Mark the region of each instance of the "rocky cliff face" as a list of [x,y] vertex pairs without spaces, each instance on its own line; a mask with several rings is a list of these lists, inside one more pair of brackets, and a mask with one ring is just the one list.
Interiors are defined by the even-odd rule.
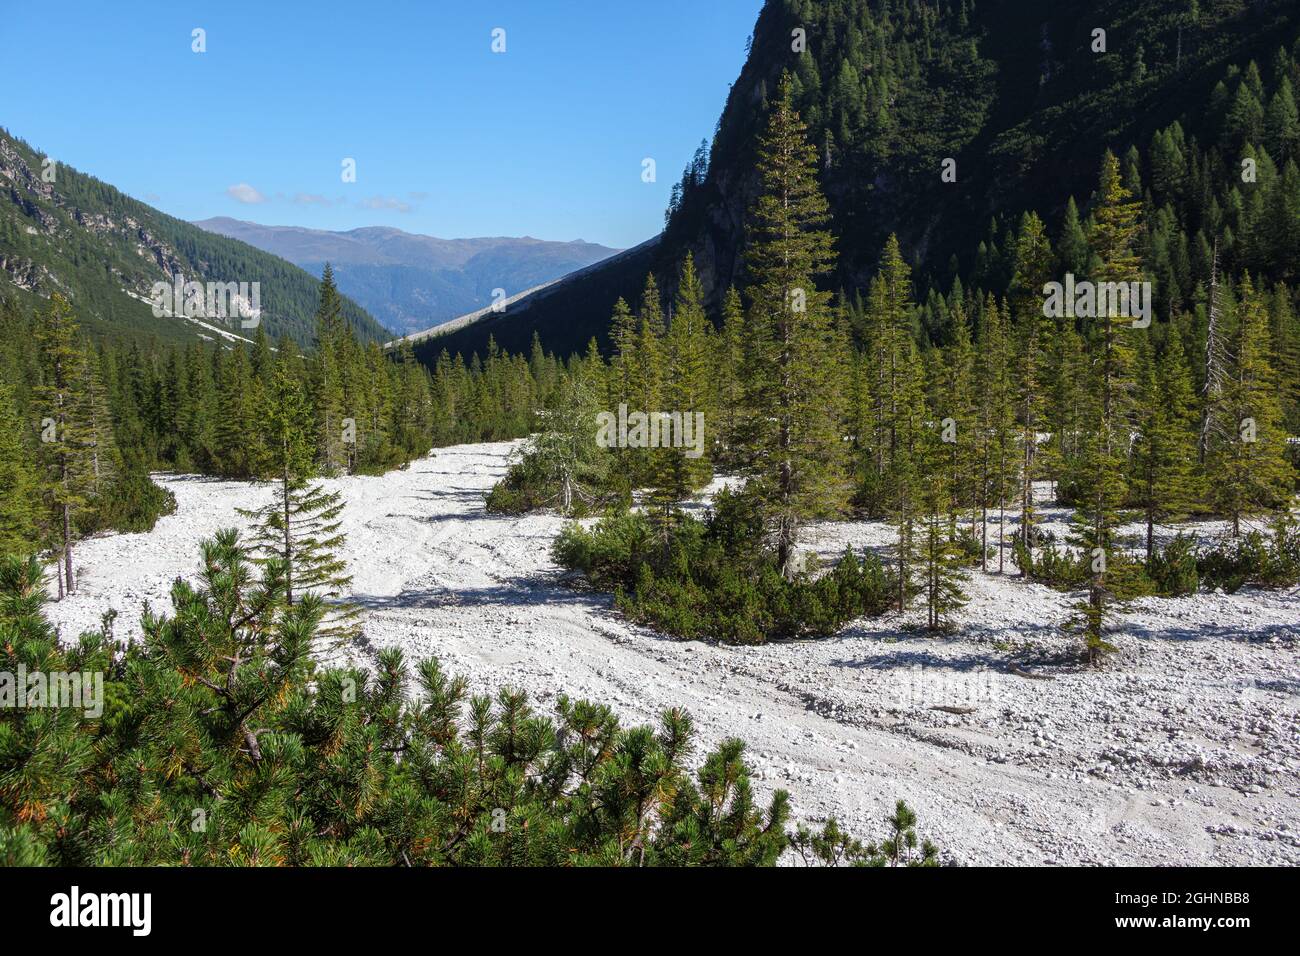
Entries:
[[[130,275],[114,269],[128,284],[125,290],[143,296],[155,280],[180,269],[183,262],[174,248],[154,236],[130,215],[116,219],[108,213],[83,209],[56,189],[59,172],[58,165],[36,167],[14,141],[0,135],[0,179],[8,184],[7,198],[11,208],[22,216],[21,234],[31,237],[44,237],[56,244],[75,241],[81,233],[134,247],[148,272]],[[10,264],[5,268],[19,287],[47,296],[56,291],[69,296],[76,296],[65,284],[58,281],[56,269],[38,265],[30,259],[12,255],[0,257],[0,261]],[[149,266],[157,266],[157,274]]]

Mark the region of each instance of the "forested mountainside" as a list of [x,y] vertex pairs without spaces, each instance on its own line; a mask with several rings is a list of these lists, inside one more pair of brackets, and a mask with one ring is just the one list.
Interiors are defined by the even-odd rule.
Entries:
[[[1044,4],[1030,0],[954,0],[920,4],[907,0],[769,0],[758,18],[747,59],[712,137],[687,167],[669,210],[664,242],[423,346],[420,356],[429,362],[440,352],[484,353],[489,335],[510,352],[525,350],[535,330],[549,350],[580,351],[593,334],[607,348],[610,313],[619,296],[633,302],[648,271],[670,295],[685,253],[693,253],[714,316],[729,285],[745,286],[743,221],[757,191],[753,145],[782,72],[794,74],[795,102],[819,151],[820,184],[830,203],[840,265],[827,286],[853,293],[866,287],[888,234],[896,231],[923,300],[960,280],[966,289],[1005,294],[1011,281],[1010,235],[1023,212],[1035,210],[1054,238],[1075,227],[1070,200],[1086,219],[1102,154],[1108,149],[1123,157],[1147,207],[1144,256],[1165,316],[1209,279],[1211,251],[1217,241],[1225,269],[1289,278],[1298,250],[1294,222],[1276,211],[1300,203],[1296,141],[1296,48],[1300,9],[1293,3],[1234,0],[1076,0]],[[1243,187],[1240,162],[1249,156],[1258,162],[1257,190]],[[955,159],[955,183],[942,180],[944,159]]]
[[[238,241],[214,234],[167,215],[70,166],[55,157],[47,157],[0,128],[0,294],[37,307],[57,292],[70,301],[84,330],[97,339],[144,341],[153,337],[177,343],[221,336],[219,332],[183,318],[155,317],[149,300],[154,282],[172,282],[177,274],[195,282],[260,283],[261,327],[272,341],[286,336],[304,348],[312,344],[315,331],[314,316],[320,293],[318,279],[289,262]],[[343,316],[362,341],[384,341],[387,331],[354,301],[343,299]],[[251,339],[252,333],[233,321],[228,333]]]
[[283,258],[317,276],[328,262],[341,292],[354,298],[395,334],[420,331],[493,304],[493,290],[502,289],[508,297],[553,280],[616,254],[618,250],[579,240],[568,242],[549,241],[526,237],[489,237],[449,239],[410,233],[390,227],[367,227],[338,232],[290,226],[268,226],[222,216],[195,222],[205,230],[239,240]]

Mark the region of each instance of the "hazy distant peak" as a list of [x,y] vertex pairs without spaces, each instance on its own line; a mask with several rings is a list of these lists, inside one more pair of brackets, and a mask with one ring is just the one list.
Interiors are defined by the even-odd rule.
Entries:
[[551,241],[531,237],[474,237],[447,239],[408,232],[389,226],[364,226],[341,232],[282,225],[264,225],[223,216],[194,222],[200,228],[239,240],[274,254],[317,274],[326,261],[332,265],[339,288],[362,304],[383,323],[398,333],[427,328],[491,304],[495,290],[502,289],[509,295],[541,285],[602,260],[621,251],[583,240]]

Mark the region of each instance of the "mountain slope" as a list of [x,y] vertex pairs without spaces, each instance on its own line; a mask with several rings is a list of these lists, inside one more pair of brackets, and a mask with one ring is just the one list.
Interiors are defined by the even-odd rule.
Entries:
[[[888,233],[897,232],[921,291],[978,275],[981,243],[1000,242],[1022,211],[1035,208],[1047,219],[1053,236],[1070,196],[1084,204],[1095,187],[1100,158],[1107,147],[1122,154],[1133,145],[1146,149],[1154,132],[1178,119],[1190,140],[1217,142],[1226,111],[1212,107],[1227,67],[1255,60],[1268,72],[1279,47],[1296,43],[1300,12],[1295,4],[1216,0],[1063,0],[1046,6],[1034,0],[956,0],[929,5],[902,0],[768,0],[757,21],[749,55],[719,121],[707,167],[685,177],[663,241],[635,262],[624,259],[513,308],[427,342],[421,357],[435,350],[482,352],[490,334],[507,350],[525,349],[534,331],[559,354],[581,349],[593,334],[603,341],[613,303],[620,295],[634,302],[650,269],[670,296],[680,262],[692,251],[711,307],[716,308],[728,284],[743,284],[743,222],[755,195],[753,142],[783,71],[795,76],[795,99],[823,159],[822,184],[831,204],[841,266],[831,288],[864,290]],[[956,160],[957,182],[941,182],[942,162]],[[1094,29],[1106,30],[1106,53],[1093,52]],[[796,29],[806,32],[806,51],[792,50]]]
[[329,261],[340,289],[358,301],[395,332],[408,333],[434,326],[491,303],[494,289],[503,289],[508,296],[538,286],[613,255],[617,250],[584,241],[554,242],[535,239],[494,237],[445,240],[391,228],[373,227],[337,232],[286,226],[268,226],[219,216],[194,223],[203,229],[249,243],[316,273]]
[[[302,347],[312,344],[319,280],[289,262],[233,239],[215,235],[163,213],[66,164],[47,167],[43,155],[0,128],[0,294],[40,301],[59,291],[72,302],[81,325],[96,337],[129,338],[155,337],[172,341],[252,335],[238,320],[190,319],[154,316],[150,300],[154,282],[173,283],[176,275],[200,282],[259,283],[262,327],[272,339],[287,335]],[[344,300],[344,315],[363,341],[381,341],[389,337],[383,327],[354,301]],[[43,174],[47,168],[53,170],[52,183]]]

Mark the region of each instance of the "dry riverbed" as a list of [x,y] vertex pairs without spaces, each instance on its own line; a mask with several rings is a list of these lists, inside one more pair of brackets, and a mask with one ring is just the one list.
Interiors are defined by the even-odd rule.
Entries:
[[[918,811],[920,833],[939,844],[948,862],[979,864],[1300,864],[1300,594],[1258,591],[1139,601],[1124,614],[1116,658],[1101,672],[1066,664],[1076,642],[1061,632],[1072,598],[1004,574],[975,574],[954,637],[934,639],[911,632],[899,618],[859,621],[832,639],[743,648],[673,640],[621,620],[606,596],[570,588],[549,558],[549,546],[564,521],[555,516],[498,517],[484,514],[483,494],[505,470],[510,443],[457,446],[380,478],[345,478],[327,482],[347,497],[344,525],[355,599],[366,607],[366,638],[375,647],[399,646],[411,657],[435,655],[481,690],[507,683],[526,688],[541,709],[563,692],[608,703],[628,722],[649,721],[671,704],[691,711],[705,748],[730,735],[745,738],[760,792],[790,789],[796,818],[812,822],[834,814],[856,835],[875,836],[895,799],[904,798]],[[147,534],[101,536],[78,547],[79,593],[49,610],[65,637],[96,627],[104,610],[117,608],[119,636],[137,634],[141,603],[165,610],[171,580],[195,574],[199,541],[221,527],[243,525],[235,510],[264,502],[268,487],[181,476],[160,479],[176,494],[179,510]],[[864,521],[817,528],[810,544],[829,558],[848,545],[885,549],[892,538],[887,526]],[[1048,511],[1052,524],[1063,526],[1064,512]]]

